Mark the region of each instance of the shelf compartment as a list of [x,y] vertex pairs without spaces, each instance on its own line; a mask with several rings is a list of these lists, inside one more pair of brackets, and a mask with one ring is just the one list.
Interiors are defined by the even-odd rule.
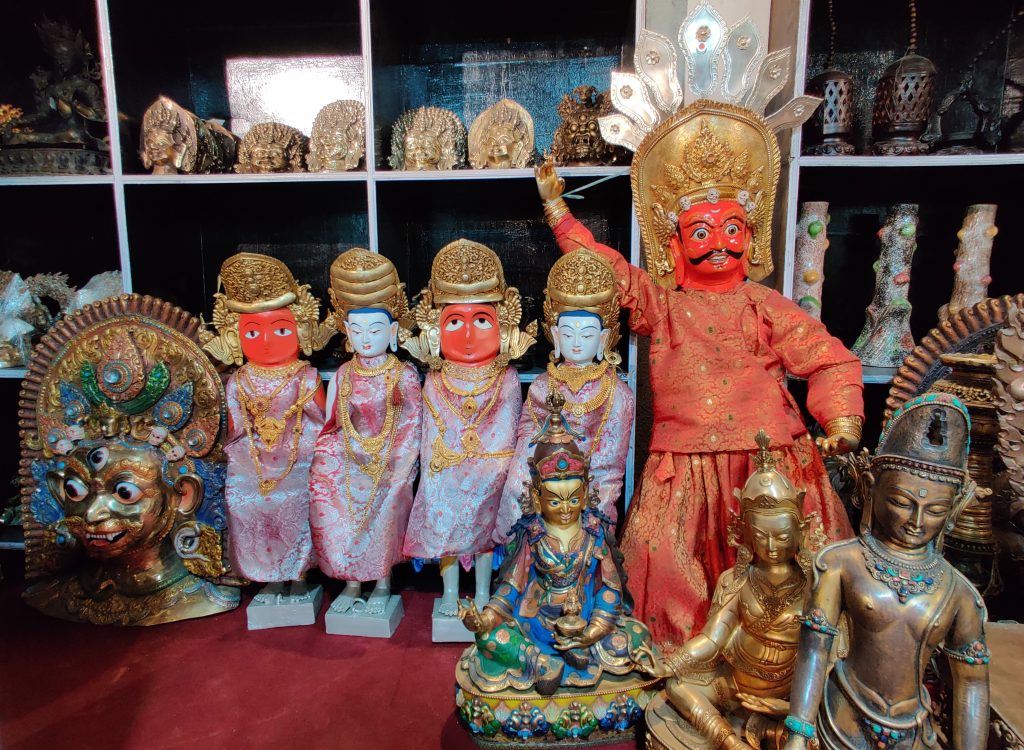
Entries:
[[[134,291],[163,298],[209,320],[220,266],[227,257],[241,251],[259,252],[279,258],[287,264],[299,283],[310,283],[312,292],[321,302],[321,313],[326,313],[330,265],[339,254],[354,246],[366,247],[368,238],[366,188],[361,183],[304,183],[262,184],[203,184],[184,191],[176,185],[128,185],[125,189]],[[326,354],[315,359],[318,365],[331,366]],[[327,348],[338,345],[336,338]]]
[[[518,288],[523,298],[523,322],[542,319],[543,292],[549,270],[560,254],[551,231],[545,222],[540,201],[532,181],[500,180],[478,182],[382,182],[377,187],[379,250],[394,261],[411,297],[419,293],[429,280],[433,258],[443,246],[462,237],[482,243],[496,252],[501,259],[507,283]],[[625,253],[630,246],[631,212],[629,180],[624,175],[597,185],[585,192],[585,199],[571,202],[573,212],[595,235],[597,240]],[[524,366],[545,367],[550,347],[541,333]],[[587,183],[583,178],[568,178],[567,190]],[[626,362],[628,331],[623,325],[622,354]]]
[[137,151],[144,110],[162,93],[203,118],[224,120],[227,127],[241,137],[255,121],[278,120],[309,134],[315,114],[322,106],[337,99],[354,98],[366,103],[359,0],[305,4],[293,13],[283,12],[280,4],[261,0],[247,3],[243,12],[233,5],[213,5],[187,9],[170,24],[153,22],[151,8],[134,0],[109,0],[113,54],[119,108],[126,118],[121,128],[122,160],[125,173],[144,173]]
[[113,187],[101,185],[47,185],[28,190],[18,190],[5,181],[0,183],[0,201],[4,215],[4,270],[13,270],[24,277],[39,273],[67,273],[72,286],[83,286],[94,274],[120,269]]
[[571,0],[555,5],[537,0],[527,0],[499,18],[495,6],[468,0],[456,0],[446,3],[408,3],[401,0],[373,0],[371,20],[373,59],[374,118],[377,135],[377,166],[386,165],[393,123],[404,111],[421,106],[436,106],[454,110],[468,130],[476,116],[502,98],[513,98],[530,112],[534,123],[537,150],[550,149],[554,131],[560,120],[556,108],[562,96],[585,83],[604,91],[609,88],[611,70],[631,66],[636,10],[633,2],[600,5],[579,0]]

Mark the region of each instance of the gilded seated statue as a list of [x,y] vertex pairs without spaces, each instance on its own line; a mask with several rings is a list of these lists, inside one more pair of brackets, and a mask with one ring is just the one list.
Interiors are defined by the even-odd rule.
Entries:
[[473,602],[459,608],[464,625],[475,634],[475,643],[464,652],[458,670],[460,713],[473,732],[487,734],[488,695],[501,693],[507,707],[509,694],[523,697],[511,714],[495,713],[489,718],[509,736],[540,738],[550,729],[556,739],[592,737],[594,730],[624,731],[633,725],[657,680],[654,674],[656,660],[645,625],[629,616],[631,603],[609,519],[597,510],[597,497],[589,494],[588,458],[565,428],[560,412],[565,400],[556,390],[547,396],[549,414],[529,462],[532,481],[523,497],[523,516],[514,528],[495,592],[481,612]]
[[669,678],[664,699],[659,697],[648,707],[648,728],[654,747],[719,748],[738,750],[780,737],[779,720],[787,710],[802,615],[810,586],[811,555],[825,541],[816,514],[802,514],[803,495],[776,466],[776,461],[769,449],[770,437],[762,430],[754,438],[759,448],[753,459],[756,467],[742,489],[734,489],[741,510],[732,517],[729,542],[737,549],[737,564],[719,577],[706,625],[659,667],[659,672]]
[[[984,631],[986,611],[978,590],[941,555],[942,534],[951,530],[960,511],[974,495],[974,484],[966,472],[971,421],[963,404],[950,394],[931,393],[912,399],[895,411],[884,428],[874,457],[864,454],[849,462],[865,507],[859,538],[827,546],[815,559],[815,578],[811,599],[804,617],[790,710],[784,724],[791,731],[786,750],[801,750],[812,743],[828,750],[917,750],[938,745],[928,692],[923,683],[925,667],[938,651],[947,659],[952,681],[952,730],[948,745],[956,750],[982,750],[988,737],[988,653]],[[830,668],[830,651],[840,631],[841,617],[849,631],[848,644],[837,650],[840,656]]]
[[198,321],[172,305],[149,297],[126,295],[91,304],[62,320],[44,337],[29,366],[21,397],[26,406],[22,434],[22,466],[30,473],[22,491],[26,545],[27,602],[50,616],[97,624],[148,625],[218,613],[238,606],[238,589],[220,585],[226,572],[222,543],[226,524],[223,507],[224,466],[221,445],[224,398],[220,377],[197,344]]

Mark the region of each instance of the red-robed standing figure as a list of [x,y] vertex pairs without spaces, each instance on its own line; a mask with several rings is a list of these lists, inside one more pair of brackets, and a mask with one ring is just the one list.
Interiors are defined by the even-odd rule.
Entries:
[[[739,510],[733,494],[750,473],[755,434],[762,428],[771,435],[780,470],[806,491],[804,512],[818,512],[830,542],[852,536],[850,522],[828,479],[821,454],[851,450],[859,443],[863,414],[861,363],[816,320],[776,291],[748,279],[764,277],[771,270],[770,223],[778,170],[778,147],[760,115],[728,104],[700,101],[682,110],[642,142],[633,163],[634,198],[644,235],[648,264],[658,277],[629,264],[617,251],[601,244],[569,211],[561,196],[564,185],[549,162],[537,168],[537,182],[547,218],[563,253],[584,246],[611,261],[632,330],[650,338],[650,375],[654,416],[649,458],[627,517],[621,544],[638,615],[664,650],[671,652],[703,626],[717,577],[735,562],[727,531],[730,510]],[[808,410],[828,434],[816,447],[784,382],[788,373],[808,380]]]

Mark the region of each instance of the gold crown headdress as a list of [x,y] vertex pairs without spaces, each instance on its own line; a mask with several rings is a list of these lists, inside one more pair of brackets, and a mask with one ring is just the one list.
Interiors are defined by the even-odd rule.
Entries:
[[458,239],[442,248],[433,260],[429,284],[421,293],[419,302],[412,311],[419,333],[417,337],[403,327],[399,335],[403,347],[417,359],[436,369],[441,368],[440,343],[440,316],[443,306],[450,304],[489,303],[496,305],[501,344],[497,363],[503,367],[511,360],[523,356],[536,340],[537,324],[534,320],[521,330],[522,305],[519,290],[506,285],[501,262],[494,251],[480,243],[465,239]]
[[635,73],[612,72],[611,96],[617,112],[599,119],[601,132],[606,141],[636,151],[631,168],[632,188],[648,269],[658,283],[674,289],[674,260],[668,245],[677,228],[677,215],[696,203],[735,199],[747,210],[747,222],[755,236],[744,262],[748,277],[758,281],[772,272],[771,223],[780,168],[780,155],[775,133],[801,124],[811,116],[821,99],[799,95],[766,118],[761,114],[769,101],[779,93],[788,81],[791,51],[787,48],[767,54],[760,32],[748,16],[729,28],[707,0],[702,0],[679,27],[679,44],[685,61],[687,89],[697,101],[683,108],[683,90],[677,77],[677,47],[666,37],[645,29],[641,32],[634,58]]
[[323,348],[335,333],[333,314],[328,314],[324,321],[319,321],[320,302],[309,292],[309,285],[299,285],[286,265],[276,258],[256,253],[242,252],[230,257],[222,264],[217,284],[225,290],[215,294],[212,321],[216,334],[206,330],[200,331],[200,338],[206,351],[222,363],[240,365],[244,361],[238,333],[239,314],[256,313],[288,307],[296,319],[300,349],[307,356]]
[[774,513],[790,513],[802,518],[802,505],[805,492],[796,489],[785,475],[776,468],[776,462],[769,449],[770,438],[763,429],[756,434],[755,439],[758,449],[753,458],[755,469],[741,489],[734,489],[734,495],[739,502],[741,515],[751,511]]
[[618,365],[622,359],[616,349],[619,338],[619,295],[614,273],[609,262],[596,253],[586,248],[579,248],[561,256],[551,268],[544,293],[545,297],[543,308],[545,323],[544,334],[552,344],[551,328],[556,327],[559,315],[566,312],[581,311],[593,313],[600,317],[603,327],[608,329],[610,333],[604,355],[611,365]]
[[374,308],[384,310],[396,321],[404,323],[409,312],[408,301],[394,265],[386,256],[361,248],[352,248],[339,255],[331,265],[329,297],[336,311],[335,320],[340,327],[351,310],[363,308]]
[[488,149],[487,136],[496,126],[507,126],[511,128],[516,139],[510,146],[509,153],[510,164],[514,168],[526,167],[533,155],[534,147],[534,126],[532,116],[523,106],[513,100],[505,98],[486,109],[474,120],[469,131],[469,162],[474,169],[481,169],[488,166]]
[[253,125],[239,143],[235,168],[236,173],[250,173],[258,171],[253,165],[253,152],[256,146],[274,143],[280,144],[287,163],[282,171],[293,172],[304,172],[304,162],[309,146],[308,138],[296,128],[278,122],[265,122]]

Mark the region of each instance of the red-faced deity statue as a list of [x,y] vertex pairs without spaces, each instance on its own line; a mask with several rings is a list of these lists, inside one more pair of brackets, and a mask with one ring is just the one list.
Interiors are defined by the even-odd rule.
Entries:
[[297,321],[289,308],[283,307],[278,309],[256,313],[240,313],[238,326],[241,349],[246,359],[255,364],[266,367],[275,367],[288,364],[298,359],[299,346]]

